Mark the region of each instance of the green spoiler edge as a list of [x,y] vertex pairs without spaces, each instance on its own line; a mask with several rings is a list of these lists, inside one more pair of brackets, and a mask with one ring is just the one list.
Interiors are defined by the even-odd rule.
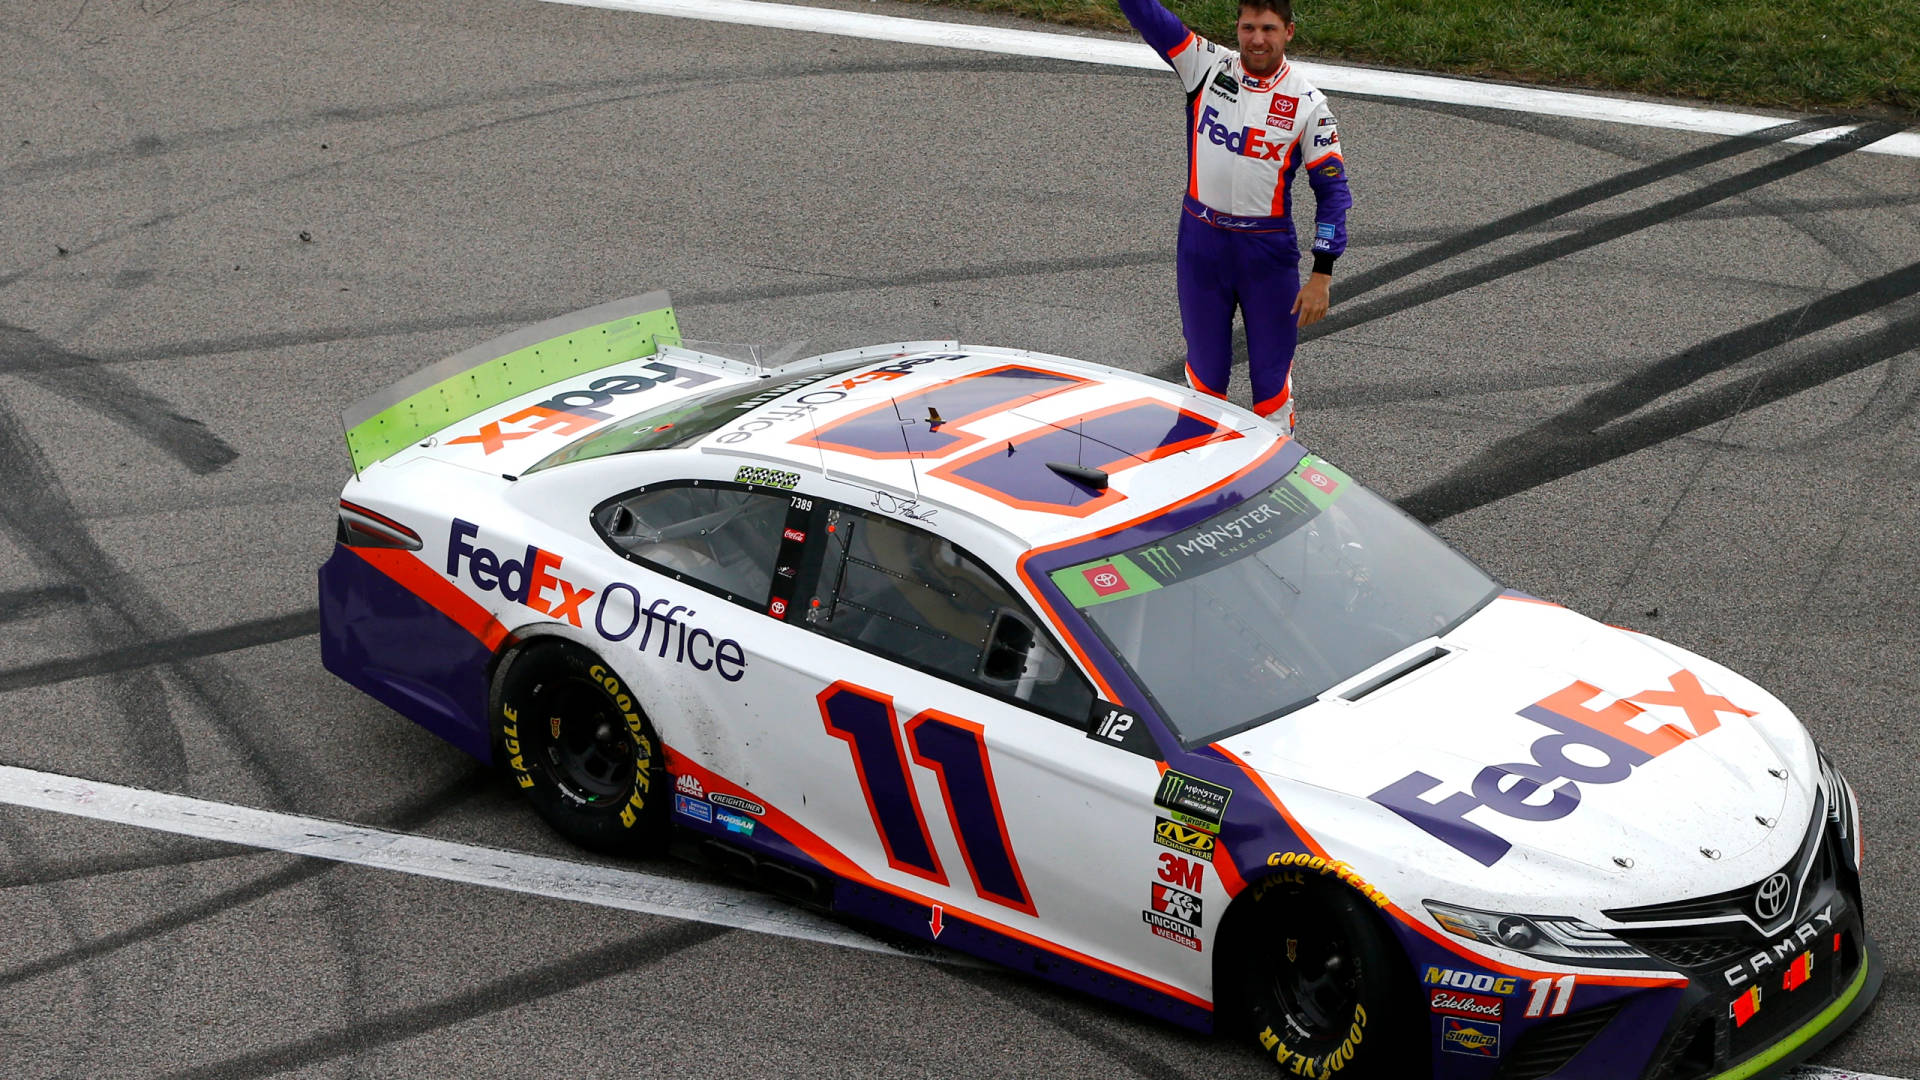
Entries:
[[473,347],[423,369],[355,403],[342,413],[342,422],[355,473],[456,422],[564,378],[655,354],[661,345],[680,345],[679,329],[666,291],[655,291],[559,316]]

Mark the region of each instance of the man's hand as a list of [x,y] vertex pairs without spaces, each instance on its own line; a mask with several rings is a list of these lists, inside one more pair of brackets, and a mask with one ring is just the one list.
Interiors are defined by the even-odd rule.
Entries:
[[1300,289],[1291,311],[1298,315],[1297,326],[1303,328],[1317,322],[1327,314],[1330,306],[1330,292],[1331,274],[1312,273]]

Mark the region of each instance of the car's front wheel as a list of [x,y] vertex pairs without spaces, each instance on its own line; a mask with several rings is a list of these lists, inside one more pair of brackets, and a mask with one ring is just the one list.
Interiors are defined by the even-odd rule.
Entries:
[[1288,1075],[1337,1076],[1351,1080],[1397,1080],[1426,1075],[1428,1034],[1418,1010],[1419,999],[1403,958],[1366,899],[1349,887],[1292,871],[1257,884],[1250,910],[1236,911],[1230,943],[1228,987],[1238,992],[1239,1021],[1245,1031]]
[[627,683],[593,652],[570,642],[550,639],[532,642],[504,659],[494,678],[491,705],[496,750],[516,785],[524,791],[538,813],[559,833],[581,846],[617,854],[649,854],[662,847],[667,829],[663,761],[658,738]]

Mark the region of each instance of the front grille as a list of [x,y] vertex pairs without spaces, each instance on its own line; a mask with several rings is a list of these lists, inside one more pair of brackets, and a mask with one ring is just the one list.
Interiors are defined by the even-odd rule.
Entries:
[[1616,1002],[1606,1005],[1573,1013],[1564,1017],[1544,1021],[1536,1025],[1517,1041],[1494,1074],[1495,1080],[1535,1080],[1558,1071],[1586,1047],[1619,1012],[1625,1003]]
[[[1604,910],[1603,914],[1617,922],[1702,922],[1748,919],[1763,923],[1769,921],[1759,919],[1753,905],[1760,881],[1755,882],[1716,894],[1657,904]],[[1781,869],[1795,882],[1801,881],[1803,870],[1817,849],[1824,849],[1829,814],[1824,795],[1817,800],[1801,844],[1793,855]],[[1817,873],[1807,876],[1801,895],[1812,892],[1822,877]]]
[[1695,926],[1631,931],[1618,929],[1617,935],[1652,956],[1681,970],[1711,969],[1751,954],[1764,946],[1765,940],[1744,924],[1718,924],[1710,926]]

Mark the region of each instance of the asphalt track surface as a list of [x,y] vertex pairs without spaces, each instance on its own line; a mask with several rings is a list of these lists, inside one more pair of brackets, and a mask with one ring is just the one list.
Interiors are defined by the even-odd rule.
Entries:
[[[835,347],[932,336],[1066,353],[1171,377],[1180,370],[1171,240],[1181,176],[1179,92],[1171,76],[508,0],[296,3],[64,0],[0,8],[0,765],[573,859],[486,771],[327,675],[317,660],[313,588],[347,466],[336,415],[350,401],[443,356],[543,317],[668,287],[690,338]],[[1815,147],[1779,143],[1826,120],[1788,116],[1765,138],[1723,138],[1472,108],[1337,97],[1357,200],[1330,320],[1301,349],[1302,439],[1426,520],[1511,585],[1698,650],[1756,678],[1793,706],[1858,787],[1867,813],[1869,919],[1891,968],[1879,1005],[1819,1061],[1887,1075],[1920,1072],[1920,902],[1914,895],[1913,701],[1920,695],[1920,168],[1910,159],[1853,152],[1890,123]],[[1019,977],[5,806],[0,815],[0,1038],[9,1077],[332,1077],[692,1075],[1272,1076],[1251,1048],[1194,1036]]]

